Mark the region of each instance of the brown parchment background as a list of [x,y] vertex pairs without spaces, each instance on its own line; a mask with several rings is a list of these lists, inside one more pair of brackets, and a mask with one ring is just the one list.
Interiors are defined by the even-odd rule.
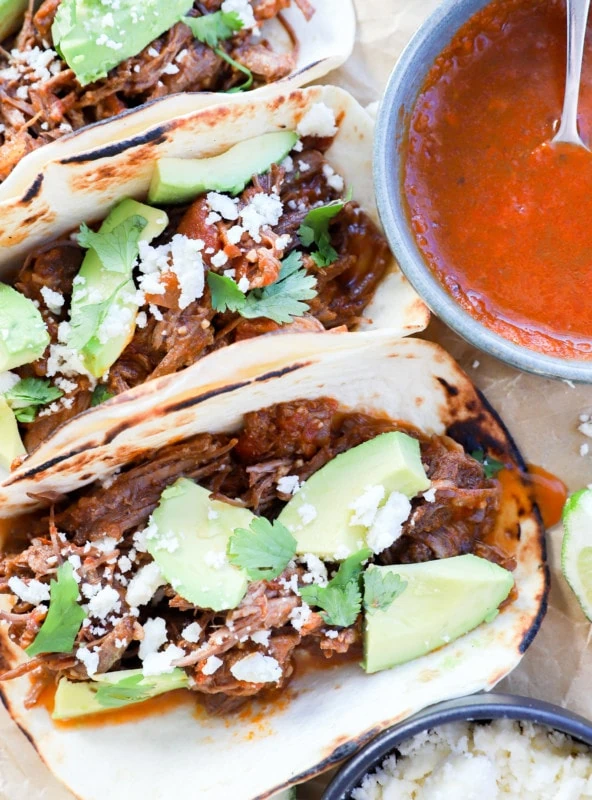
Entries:
[[[562,478],[571,491],[592,483],[592,455],[580,457],[580,445],[590,441],[577,430],[579,414],[592,412],[592,386],[573,386],[520,373],[481,353],[461,340],[436,319],[425,335],[439,342],[456,358],[500,414],[515,438],[526,460],[544,467]],[[548,545],[552,582],[549,611],[540,632],[518,668],[497,689],[529,695],[560,704],[592,719],[592,650],[589,646],[591,628],[561,575],[560,569],[561,525],[548,532]],[[359,27],[355,52],[347,65],[326,79],[347,89],[364,105],[378,101],[393,65],[409,38],[429,13],[439,4],[439,0],[355,0]],[[0,707],[0,800],[72,800],[73,796],[60,785],[43,765],[28,757],[23,762],[22,753],[27,744],[4,710]],[[299,789],[299,796],[305,800],[319,800],[326,779],[319,779]]]

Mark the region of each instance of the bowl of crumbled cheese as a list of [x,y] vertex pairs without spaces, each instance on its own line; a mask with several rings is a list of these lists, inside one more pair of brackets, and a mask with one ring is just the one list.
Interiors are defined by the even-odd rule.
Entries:
[[498,694],[483,694],[445,702],[432,707],[387,730],[365,747],[341,769],[324,793],[323,800],[500,800],[507,798],[530,800],[592,800],[592,723],[562,708],[530,698]]

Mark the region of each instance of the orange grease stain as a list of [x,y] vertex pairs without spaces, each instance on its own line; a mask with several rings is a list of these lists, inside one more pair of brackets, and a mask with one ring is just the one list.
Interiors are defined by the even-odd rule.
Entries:
[[567,498],[568,491],[566,485],[556,476],[541,467],[534,465],[528,465],[534,499],[541,513],[545,527],[549,528],[558,523],[561,519],[564,504]]
[[[70,720],[54,720],[52,724],[61,729],[68,729],[84,727],[100,727],[108,725],[120,725],[140,721],[148,717],[164,715],[175,709],[189,705],[193,706],[196,699],[194,693],[185,689],[180,689],[159,696],[146,701],[122,708],[109,710],[96,714],[89,715]],[[37,704],[42,705],[50,715],[53,711],[56,688],[53,684],[42,691]]]

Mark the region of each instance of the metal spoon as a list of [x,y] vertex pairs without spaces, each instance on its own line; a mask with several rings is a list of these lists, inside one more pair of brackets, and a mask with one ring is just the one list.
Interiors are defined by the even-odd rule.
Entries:
[[567,58],[566,81],[563,107],[561,121],[559,129],[552,140],[552,144],[563,143],[576,145],[588,149],[580,137],[578,130],[577,116],[585,35],[590,4],[590,0],[566,0],[567,14]]

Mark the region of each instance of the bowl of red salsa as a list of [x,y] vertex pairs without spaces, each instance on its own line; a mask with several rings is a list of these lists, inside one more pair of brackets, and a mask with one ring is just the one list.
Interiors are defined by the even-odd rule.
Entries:
[[[392,247],[405,274],[432,310],[459,334],[483,350],[520,369],[556,378],[592,382],[592,153],[569,145],[550,145],[561,115],[565,75],[566,45],[566,16],[564,0],[445,0],[412,39],[392,72],[379,113],[375,150],[375,177],[380,214]],[[586,39],[578,124],[583,139],[592,149],[592,20]]]

